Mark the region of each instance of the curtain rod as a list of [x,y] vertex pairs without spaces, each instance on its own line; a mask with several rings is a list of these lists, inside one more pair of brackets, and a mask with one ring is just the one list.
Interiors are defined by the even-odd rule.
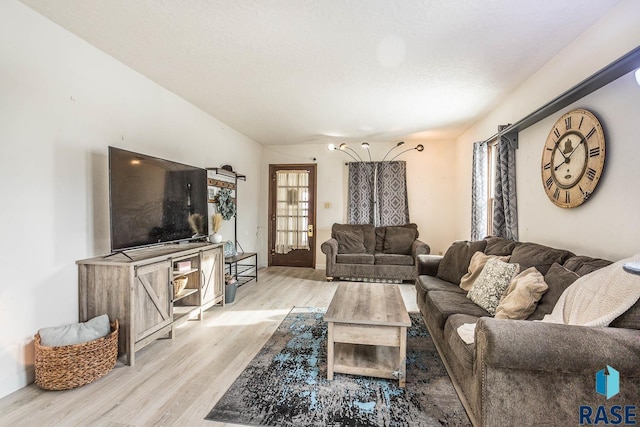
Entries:
[[516,149],[518,144],[517,134],[521,131],[565,107],[626,74],[640,67],[640,46],[639,46],[603,68],[578,84],[531,113],[517,122],[506,127],[483,142],[489,142],[502,136],[507,136]]

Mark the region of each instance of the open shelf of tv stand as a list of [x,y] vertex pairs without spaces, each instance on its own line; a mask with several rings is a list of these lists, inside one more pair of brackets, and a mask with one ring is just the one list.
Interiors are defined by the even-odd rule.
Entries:
[[173,270],[173,277],[175,278],[183,276],[186,276],[192,273],[199,271],[199,269],[197,268],[193,268],[188,270],[182,271]]

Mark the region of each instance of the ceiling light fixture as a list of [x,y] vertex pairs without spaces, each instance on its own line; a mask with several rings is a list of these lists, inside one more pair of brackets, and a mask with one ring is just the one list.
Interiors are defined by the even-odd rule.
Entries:
[[[331,143],[332,144],[328,144],[328,149],[331,151],[339,150],[350,156],[352,158],[357,162],[363,162],[364,160],[351,148],[345,143],[341,143],[337,148],[335,144]],[[392,161],[404,153],[414,150],[421,152],[424,150],[424,146],[422,144],[418,144],[416,147],[405,149],[394,156],[388,161]],[[372,159],[370,149],[370,144],[367,142],[361,142],[360,147],[366,150],[369,156],[369,160],[371,163]],[[385,161],[392,151],[406,143],[404,141],[400,141],[386,153],[382,160]]]
[[403,151],[394,156],[390,161],[392,161],[399,156],[404,153],[413,150],[418,150],[416,151],[421,152],[424,150],[424,146],[422,144],[418,144],[416,147],[410,148]]
[[391,148],[385,155],[382,160],[382,161],[386,161],[385,160],[390,153],[397,148],[404,144],[404,141],[401,141],[397,143],[396,146]]
[[[336,145],[332,143],[327,145],[329,146],[327,148],[331,151],[335,151],[336,149],[343,152],[348,155],[352,158],[357,162],[361,162],[363,161],[361,157],[352,149],[345,143],[341,143],[338,147],[334,146]],[[350,150],[353,154],[349,153]]]
[[362,142],[361,145],[362,148],[366,149],[369,156],[369,160],[371,163],[372,159],[370,150],[370,146],[369,143],[365,142]]

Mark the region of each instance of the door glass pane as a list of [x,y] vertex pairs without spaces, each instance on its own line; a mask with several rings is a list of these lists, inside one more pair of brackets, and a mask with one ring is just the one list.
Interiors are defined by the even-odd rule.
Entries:
[[276,174],[276,233],[275,252],[279,254],[285,254],[295,249],[310,250],[308,238],[309,192],[309,172],[302,170],[278,170]]

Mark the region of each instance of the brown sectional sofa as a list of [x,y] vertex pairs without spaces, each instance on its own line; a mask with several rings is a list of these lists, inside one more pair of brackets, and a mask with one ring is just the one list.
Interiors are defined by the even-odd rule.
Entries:
[[[495,237],[489,237],[483,240],[471,242],[455,242],[443,256],[419,256],[419,276],[415,283],[419,309],[469,415],[476,426],[545,426],[578,425],[580,405],[590,405],[596,413],[597,405],[614,406],[637,405],[640,401],[640,301],[605,328],[566,325],[536,322],[551,311],[563,291],[579,277],[610,264],[607,260],[575,255],[568,251],[530,243],[513,242]],[[477,251],[493,255],[510,255],[510,262],[520,264],[520,272],[533,265],[542,273],[549,288],[543,295],[534,312],[525,320],[508,320],[492,318],[484,309],[473,303],[459,286],[460,279],[467,270],[471,256]],[[610,365],[620,372],[620,393],[608,400],[595,392],[595,373]],[[475,342],[467,345],[456,332],[459,325],[476,322]]]
[[430,247],[425,243],[418,240],[417,224],[408,224],[400,226],[378,227],[367,224],[333,224],[331,238],[321,245],[322,252],[326,254],[326,276],[328,281],[335,278],[379,280],[415,280],[417,276],[417,255],[430,254]]

